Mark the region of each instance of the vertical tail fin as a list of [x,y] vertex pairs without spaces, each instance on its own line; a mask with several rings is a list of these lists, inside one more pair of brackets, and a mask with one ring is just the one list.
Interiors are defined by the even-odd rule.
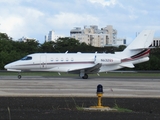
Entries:
[[143,30],[132,42],[128,47],[127,45],[127,48],[125,50],[131,49],[130,50],[138,49],[142,49],[147,48],[152,44],[154,35],[154,31],[152,30]]
[[148,61],[149,59],[148,55],[149,57],[150,48],[149,48],[153,41],[154,33],[154,31],[152,30],[145,30],[143,31],[132,41],[130,45],[128,45],[124,51],[117,53],[118,54],[116,55],[121,57],[121,62],[120,66],[122,67],[126,67],[133,68],[135,64]]
[[124,56],[124,54],[129,57],[130,56],[132,56],[141,52],[145,49],[150,48],[148,47],[152,44],[154,35],[154,31],[152,30],[144,30],[130,43],[132,44],[128,45],[126,49],[122,52]]

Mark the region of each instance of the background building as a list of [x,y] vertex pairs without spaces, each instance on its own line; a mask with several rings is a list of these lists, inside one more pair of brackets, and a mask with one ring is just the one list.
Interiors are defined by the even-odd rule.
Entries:
[[52,30],[53,31],[49,31],[48,35],[45,36],[45,41],[47,42],[51,41],[55,41],[59,38],[62,38],[64,36],[60,35],[56,35],[54,31]]
[[26,42],[31,40],[36,41],[38,41],[34,38],[30,38],[22,36],[24,37],[21,38],[17,40],[20,41]]
[[125,43],[127,43],[123,41],[125,40],[126,41],[125,39],[117,39],[117,30],[113,29],[112,25],[109,25],[103,28],[99,29],[98,30],[98,26],[94,25],[90,25],[92,26],[84,26],[84,29],[79,28],[81,27],[76,27],[70,31],[70,37],[74,38],[80,41],[81,42],[86,42],[84,43],[89,44],[96,47],[103,47],[107,45],[120,45]]
[[160,37],[158,38],[154,38],[153,41],[152,46],[157,47],[159,47],[160,45]]

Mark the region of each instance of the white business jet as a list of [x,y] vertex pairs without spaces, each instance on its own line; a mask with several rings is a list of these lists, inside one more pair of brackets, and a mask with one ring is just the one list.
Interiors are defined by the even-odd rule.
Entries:
[[[154,31],[150,30],[144,30],[134,39],[130,45],[128,45],[124,51],[120,52],[115,52],[114,54],[98,53],[97,52],[93,53],[79,53],[81,52],[75,53],[37,53],[28,55],[25,57],[17,61],[5,65],[5,69],[9,71],[14,71],[18,72],[27,71],[44,71],[61,72],[65,72],[79,74],[80,78],[86,79],[88,78],[88,74],[92,74],[102,72],[104,72],[116,70],[124,67],[133,68],[134,68],[134,64],[141,63],[149,60],[149,54],[150,50],[149,46],[152,44],[154,35]],[[21,77],[21,75],[18,75],[19,80]]]

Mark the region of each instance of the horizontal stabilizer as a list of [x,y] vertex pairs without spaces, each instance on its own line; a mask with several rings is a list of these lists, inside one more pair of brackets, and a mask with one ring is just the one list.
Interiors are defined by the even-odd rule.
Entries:
[[134,48],[129,50],[133,51],[137,51],[140,50],[138,51],[146,49],[150,49],[150,47],[145,47],[147,48]]
[[132,63],[128,63],[124,62],[126,63],[122,63],[119,65],[123,67],[134,68],[134,65]]

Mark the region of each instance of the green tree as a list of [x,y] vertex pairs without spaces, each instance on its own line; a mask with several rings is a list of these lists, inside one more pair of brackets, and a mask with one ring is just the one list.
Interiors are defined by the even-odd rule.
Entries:
[[[0,69],[4,69],[4,65],[8,63],[19,59],[29,54],[35,53],[38,52],[61,53],[63,53],[67,51],[71,53],[81,52],[84,53],[93,53],[97,51],[99,53],[113,53],[116,51],[122,51],[124,50],[126,46],[112,47],[96,47],[89,45],[88,45],[85,43],[81,43],[73,38],[66,37],[64,38],[60,38],[55,42],[46,42],[42,44],[34,40],[28,40],[25,42],[15,41],[5,33],[0,33]],[[160,70],[160,48],[156,47],[158,48],[151,49],[150,58],[150,60],[146,62],[135,65],[135,70]],[[124,70],[131,70],[128,68],[124,68]]]
[[47,53],[45,52],[50,53],[56,52],[55,47],[55,42],[51,41],[47,42],[44,42],[40,47],[40,52],[44,52]]
[[63,53],[67,51],[72,52],[77,52],[77,48],[78,49],[80,45],[79,41],[72,38],[66,37],[64,38],[59,38],[56,43],[55,45],[55,49],[59,52]]

